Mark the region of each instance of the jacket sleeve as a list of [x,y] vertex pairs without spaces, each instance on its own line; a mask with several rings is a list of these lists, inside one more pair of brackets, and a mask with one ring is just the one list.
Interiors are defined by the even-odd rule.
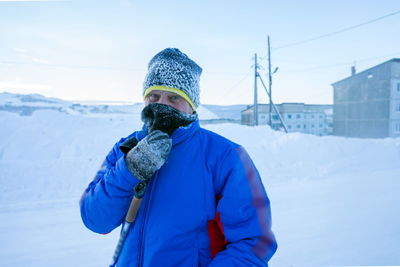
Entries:
[[277,245],[274,235],[271,230],[271,218],[270,203],[261,180],[258,172],[252,161],[247,153],[241,146],[229,152],[222,162],[218,171],[216,181],[216,187],[221,197],[217,205],[217,213],[219,213],[220,219],[227,244],[225,249],[218,253],[212,261],[209,266],[215,267],[220,266],[268,266],[267,263],[277,249]]
[[85,226],[94,232],[104,234],[110,232],[121,224],[129,207],[133,194],[133,188],[139,182],[129,171],[126,166],[123,153],[119,150],[119,146],[124,139],[122,139],[115,144],[113,148],[109,153],[92,181],[86,189],[83,194],[80,201],[80,210],[82,219]]

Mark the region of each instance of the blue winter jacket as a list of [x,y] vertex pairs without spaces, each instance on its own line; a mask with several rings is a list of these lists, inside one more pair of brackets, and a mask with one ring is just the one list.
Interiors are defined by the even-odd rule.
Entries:
[[[240,146],[213,132],[201,128],[196,120],[188,126],[178,128],[172,135],[172,150],[166,163],[154,175],[151,179],[134,224],[131,228],[117,263],[117,267],[138,266],[224,266],[265,266],[276,250],[277,246],[271,227],[270,203],[257,170],[245,150]],[[105,234],[120,226],[123,222],[133,196],[133,188],[138,181],[127,169],[124,158],[124,153],[120,151],[119,145],[128,138],[135,137],[141,141],[147,134],[147,130],[143,128],[116,143],[106,158],[101,168],[82,196],[80,204],[83,222],[88,228],[97,233]]]

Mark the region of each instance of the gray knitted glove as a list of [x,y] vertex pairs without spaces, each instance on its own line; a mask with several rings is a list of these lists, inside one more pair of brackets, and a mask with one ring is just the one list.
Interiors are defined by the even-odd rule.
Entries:
[[148,180],[165,162],[170,152],[172,144],[171,138],[165,133],[156,129],[143,139],[139,141],[137,145],[128,152],[125,159],[128,170],[137,178],[140,180]]

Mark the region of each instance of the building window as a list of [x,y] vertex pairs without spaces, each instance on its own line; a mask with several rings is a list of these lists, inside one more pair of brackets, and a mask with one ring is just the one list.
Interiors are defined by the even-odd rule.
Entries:
[[279,118],[277,114],[273,114],[275,115],[272,115],[272,119],[274,120],[278,120]]
[[319,115],[319,118],[322,119],[323,117],[323,115]]
[[306,129],[306,124],[304,124],[304,129]]
[[397,103],[395,106],[395,108],[396,112],[400,112],[400,103]]
[[314,128],[314,124],[311,124],[311,128]]
[[400,133],[400,123],[396,123],[395,126],[395,131],[396,133]]
[[261,119],[265,119],[265,115],[261,115]]
[[321,124],[319,124],[319,128],[322,128],[324,126]]
[[300,113],[299,115],[298,113],[296,116],[297,119],[300,119],[301,117]]
[[312,120],[314,117],[314,115],[311,115]]
[[291,113],[290,115],[289,113],[287,116],[288,119],[291,119],[292,117]]
[[301,127],[301,125],[297,125],[297,128],[300,129]]
[[291,125],[288,125],[287,128],[290,129],[291,129]]
[[397,92],[400,92],[400,83],[397,83]]

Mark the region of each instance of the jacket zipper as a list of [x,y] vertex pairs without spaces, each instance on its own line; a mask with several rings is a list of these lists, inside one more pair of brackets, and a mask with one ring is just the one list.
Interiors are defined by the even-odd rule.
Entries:
[[150,180],[146,190],[145,194],[147,194],[147,200],[145,203],[145,204],[143,212],[143,217],[140,228],[139,243],[139,248],[138,257],[137,266],[140,267],[143,265],[142,260],[143,262],[144,252],[144,238],[145,234],[144,230],[147,218],[147,213],[150,201],[153,184],[154,182],[153,183],[154,178]]

